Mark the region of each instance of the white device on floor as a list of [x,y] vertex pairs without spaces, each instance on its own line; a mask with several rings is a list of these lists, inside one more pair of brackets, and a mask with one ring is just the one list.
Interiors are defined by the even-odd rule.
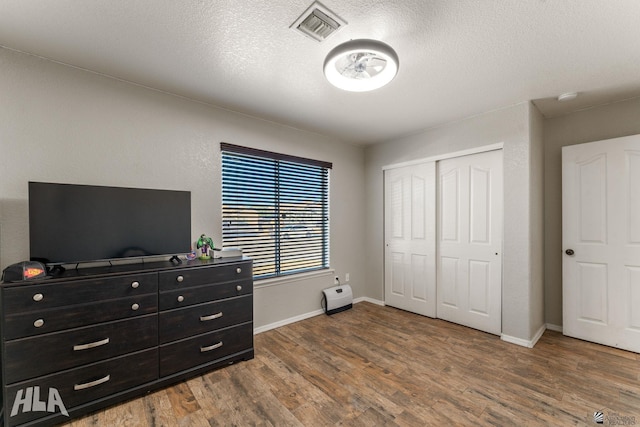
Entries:
[[344,311],[353,307],[353,298],[351,286],[347,284],[344,285],[340,285],[329,288],[323,290],[323,296],[325,313],[329,315]]

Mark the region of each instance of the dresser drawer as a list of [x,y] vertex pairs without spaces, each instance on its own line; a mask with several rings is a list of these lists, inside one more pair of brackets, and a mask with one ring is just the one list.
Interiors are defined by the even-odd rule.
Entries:
[[157,309],[157,293],[94,303],[70,306],[36,312],[30,312],[6,316],[4,326],[4,339],[8,340],[53,332],[65,329],[78,327],[127,318],[148,314],[155,313]]
[[[149,350],[111,359],[52,375],[37,378],[7,387],[7,399],[13,404],[20,389],[23,399],[29,387],[34,391],[37,386],[41,400],[46,402],[51,388],[55,388],[64,406],[67,410],[73,407],[158,379],[158,350],[154,348]],[[23,412],[24,406],[18,408],[18,413],[10,418],[12,423],[17,424],[38,418],[49,413],[35,411]],[[59,406],[52,408],[59,412]]]
[[141,274],[83,280],[45,284],[25,285],[21,287],[7,288],[3,290],[3,308],[5,315],[15,314],[24,312],[44,310],[76,304],[81,304],[153,293],[158,290],[158,273]]
[[164,377],[186,369],[213,362],[221,358],[246,350],[253,349],[253,323],[246,323],[235,327],[225,329],[172,343],[167,345],[160,346],[160,376]]
[[107,323],[28,338],[5,342],[5,380],[8,384],[87,364],[156,346],[158,345],[157,331],[158,327],[156,314],[152,314],[135,318]]
[[205,302],[233,297],[252,294],[253,290],[253,283],[251,279],[234,282],[227,282],[220,284],[211,284],[202,286],[192,287],[171,291],[161,292],[159,296],[159,310],[165,310],[178,308]]
[[229,281],[252,279],[252,264],[250,260],[242,263],[236,263],[229,265],[222,265],[213,267],[189,268],[160,272],[159,275],[159,285],[161,291],[167,291],[208,284]]
[[212,331],[252,320],[253,316],[253,295],[248,295],[215,302],[206,303],[180,309],[163,312],[159,313],[159,340],[161,344],[199,334]]

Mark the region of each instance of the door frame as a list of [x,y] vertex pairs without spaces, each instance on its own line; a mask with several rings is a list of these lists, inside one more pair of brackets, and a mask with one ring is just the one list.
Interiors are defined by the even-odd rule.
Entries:
[[431,162],[469,155],[498,150],[502,150],[505,144],[501,142],[499,143],[481,146],[464,150],[442,154],[414,160],[382,166],[383,173],[386,170],[419,164],[427,162]]

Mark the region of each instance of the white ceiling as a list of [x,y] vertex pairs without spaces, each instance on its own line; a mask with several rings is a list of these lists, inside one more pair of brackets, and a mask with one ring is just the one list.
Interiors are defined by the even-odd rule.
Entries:
[[[0,45],[218,106],[356,143],[378,142],[532,99],[547,118],[594,105],[640,96],[640,0],[325,0],[321,3],[349,23],[321,44],[289,28],[311,4],[313,0],[54,0],[0,0]],[[361,38],[379,39],[392,46],[400,56],[400,72],[390,85],[371,93],[344,92],[329,85],[322,74],[322,64],[327,53],[341,42]],[[576,100],[561,104],[554,100],[561,92],[581,92]]]

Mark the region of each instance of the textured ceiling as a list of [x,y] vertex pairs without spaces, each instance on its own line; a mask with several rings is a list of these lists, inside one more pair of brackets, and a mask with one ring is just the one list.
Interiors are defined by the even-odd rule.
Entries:
[[[232,1],[228,0],[132,0],[124,2],[109,0],[0,0],[0,45],[265,119],[357,143],[374,143],[532,99],[547,117],[640,95],[640,0],[322,0],[323,4],[349,23],[321,44],[289,28],[313,0]],[[400,70],[394,82],[378,91],[367,93],[344,92],[329,85],[322,74],[323,59],[332,48],[345,41],[359,38],[378,39],[394,47],[400,58]],[[555,99],[561,92],[581,92],[576,100],[560,104]]]

